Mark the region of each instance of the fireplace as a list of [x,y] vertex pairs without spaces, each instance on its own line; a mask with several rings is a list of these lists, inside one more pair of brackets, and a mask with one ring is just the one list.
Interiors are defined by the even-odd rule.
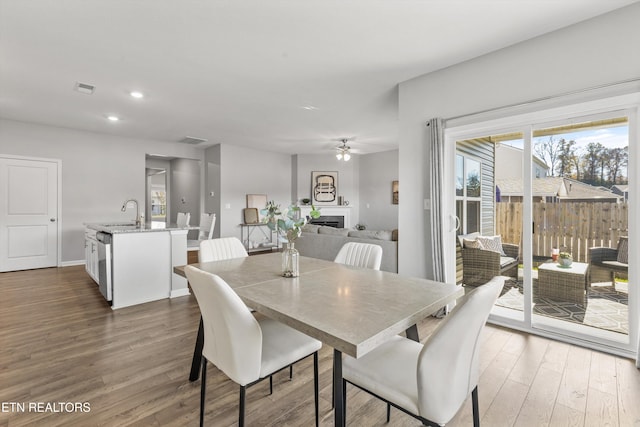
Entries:
[[337,228],[344,228],[344,216],[332,215],[333,216],[326,215],[328,216],[321,216],[316,219],[312,219],[308,222],[311,224],[326,226]]

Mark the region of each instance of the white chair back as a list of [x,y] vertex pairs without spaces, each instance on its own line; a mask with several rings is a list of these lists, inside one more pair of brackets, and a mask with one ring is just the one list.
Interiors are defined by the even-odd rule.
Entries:
[[262,331],[258,322],[239,297],[223,279],[216,275],[203,271],[192,266],[185,266],[185,273],[197,300],[202,315],[205,339],[202,354],[236,383],[243,386],[259,379],[260,375],[262,352]]
[[381,269],[380,268],[382,257],[382,247],[378,245],[364,243],[348,242],[341,248],[334,261],[338,263],[359,267],[367,268],[377,270]]
[[502,276],[496,276],[484,285],[480,286],[458,301],[455,308],[442,322],[427,340],[420,354],[418,362],[418,405],[421,415],[436,423],[444,425],[450,421],[478,383],[479,371],[479,337],[491,310],[502,289],[506,278]]
[[199,229],[199,233],[198,240],[207,240],[212,238],[216,220],[216,213],[202,213],[200,217]]
[[178,212],[177,216],[176,223],[178,227],[185,227],[189,226],[190,218],[190,214],[189,212],[183,213],[185,212]]
[[236,237],[227,237],[216,239],[204,240],[200,242],[199,256],[199,262],[208,262],[236,258],[248,257],[248,254],[242,242]]

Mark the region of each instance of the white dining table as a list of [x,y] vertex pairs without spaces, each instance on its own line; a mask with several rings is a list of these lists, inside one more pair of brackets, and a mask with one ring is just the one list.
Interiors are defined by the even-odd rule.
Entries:
[[[416,323],[463,295],[462,286],[404,276],[395,273],[359,268],[313,258],[300,257],[300,276],[296,278],[281,277],[281,253],[273,253],[228,260],[195,264],[198,268],[216,274],[228,283],[248,306],[260,313],[290,326],[334,348],[333,368],[334,408],[335,426],[344,426],[342,375],[342,353],[358,359],[393,336],[406,331],[413,339],[417,339]],[[197,379],[203,339],[202,328],[199,329],[190,380]],[[175,272],[184,276],[184,267],[175,267]]]

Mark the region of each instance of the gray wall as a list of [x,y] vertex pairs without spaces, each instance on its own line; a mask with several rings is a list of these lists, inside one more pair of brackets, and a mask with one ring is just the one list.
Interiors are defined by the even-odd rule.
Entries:
[[[201,211],[200,206],[201,197],[200,180],[201,173],[199,160],[183,159],[171,159],[171,170],[170,185],[171,193],[168,223],[176,223],[178,212],[186,212],[190,213],[190,225],[198,225],[200,220],[200,215]],[[197,239],[198,235],[198,231],[194,230],[189,232],[188,239]]]
[[125,199],[134,198],[139,201],[144,213],[145,189],[145,157],[147,153],[197,159],[203,157],[203,150],[190,146],[158,141],[121,138],[108,135],[1,119],[0,124],[0,154],[57,159],[62,160],[62,228],[62,263],[71,263],[84,260],[84,222],[125,221],[131,220],[135,215],[131,210],[123,213],[120,209]]
[[[398,205],[392,204],[392,181],[398,180],[398,164],[399,150],[393,150],[384,152],[358,156],[360,160],[359,189],[359,222],[365,224],[369,230],[388,230],[398,228]],[[400,183],[400,203],[403,202],[402,183]]]
[[429,277],[433,277],[430,265],[431,254],[427,244],[430,240],[428,213],[423,207],[423,199],[429,197],[428,176],[430,156],[425,146],[426,136],[425,122],[432,117],[448,118],[597,86],[640,77],[640,55],[636,55],[636,41],[640,39],[640,3],[630,6],[457,65],[401,83],[399,89],[400,163],[401,202],[399,209],[400,237],[405,229],[422,238],[399,240],[399,270],[401,274]]

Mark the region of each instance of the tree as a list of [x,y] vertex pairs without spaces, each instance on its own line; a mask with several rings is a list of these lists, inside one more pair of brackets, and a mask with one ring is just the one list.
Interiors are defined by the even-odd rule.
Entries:
[[582,181],[592,185],[599,185],[600,172],[602,165],[602,154],[605,148],[601,143],[596,143],[592,142],[587,145],[585,153],[582,157],[582,162],[584,174]]
[[535,142],[534,149],[535,153],[550,167],[551,176],[555,176],[556,164],[558,160],[558,156],[560,151],[560,145],[554,140],[552,136],[549,136],[549,139],[546,141],[540,139]]
[[[573,149],[576,143],[573,139],[568,141],[563,138],[559,142],[559,150],[557,158],[558,160],[557,172],[559,177],[567,177],[571,176],[573,170],[576,164],[575,159],[577,156]],[[576,169],[576,175],[578,175],[578,171]]]
[[609,184],[614,185],[622,183],[622,178],[624,178],[622,174],[624,170],[626,170],[628,163],[628,146],[623,148],[616,148],[608,149],[607,164]]

